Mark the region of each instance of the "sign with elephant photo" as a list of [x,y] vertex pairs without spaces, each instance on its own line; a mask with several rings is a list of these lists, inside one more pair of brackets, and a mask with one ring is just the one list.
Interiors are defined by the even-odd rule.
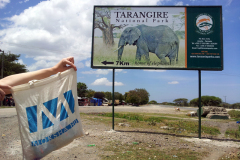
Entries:
[[190,70],[223,70],[222,13],[222,6],[169,6],[165,7],[161,6],[94,6],[93,28],[91,68],[114,69],[167,69]]

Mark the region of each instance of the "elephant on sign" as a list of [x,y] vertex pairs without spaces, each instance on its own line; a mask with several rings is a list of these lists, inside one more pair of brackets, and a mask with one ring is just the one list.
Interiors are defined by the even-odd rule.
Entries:
[[165,57],[169,57],[170,63],[176,59],[176,63],[178,62],[179,40],[177,36],[173,30],[167,26],[163,25],[161,25],[154,27],[143,25],[139,25],[135,27],[129,27],[127,28],[123,31],[119,40],[118,47],[118,60],[121,60],[123,51],[124,50],[124,46],[128,44],[131,45],[136,45],[137,47],[136,56],[136,60],[140,60],[143,55],[148,62],[150,60],[149,56],[149,52],[155,53],[159,59],[160,59],[162,64],[167,64]]

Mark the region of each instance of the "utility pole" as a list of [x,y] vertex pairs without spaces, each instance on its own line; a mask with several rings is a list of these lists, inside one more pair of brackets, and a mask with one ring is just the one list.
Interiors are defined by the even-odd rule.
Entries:
[[225,97],[225,104],[226,102],[226,97],[228,96],[222,96]]

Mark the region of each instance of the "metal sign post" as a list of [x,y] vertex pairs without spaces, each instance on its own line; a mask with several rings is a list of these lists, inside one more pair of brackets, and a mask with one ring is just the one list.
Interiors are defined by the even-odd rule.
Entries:
[[115,76],[115,69],[113,69],[113,78],[112,91],[112,128],[114,131],[114,104],[115,100],[114,95],[114,90]]
[[199,84],[199,113],[198,111],[199,115],[198,113],[199,119],[199,139],[201,139],[201,112],[202,108],[201,107],[201,70],[198,70]]

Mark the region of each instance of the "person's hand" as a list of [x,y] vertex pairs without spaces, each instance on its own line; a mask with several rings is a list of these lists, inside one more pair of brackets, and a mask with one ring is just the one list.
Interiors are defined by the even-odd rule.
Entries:
[[67,58],[63,58],[58,64],[53,67],[53,69],[56,73],[61,72],[62,72],[71,68],[73,68],[76,72],[77,70],[77,69],[75,65],[74,64],[74,59],[73,57],[69,57]]
[[0,83],[0,101],[3,101],[5,96],[4,88],[5,89],[10,89],[12,88],[8,85],[1,85]]

